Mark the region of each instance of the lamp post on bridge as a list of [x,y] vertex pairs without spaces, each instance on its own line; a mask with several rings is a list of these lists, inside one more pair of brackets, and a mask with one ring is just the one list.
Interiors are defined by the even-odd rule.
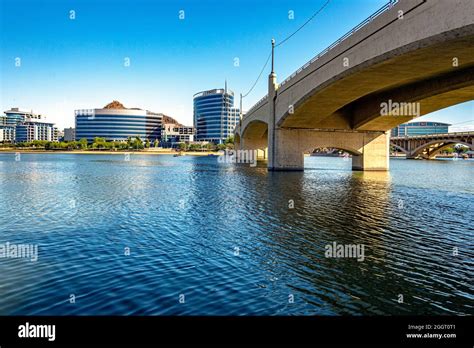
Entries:
[[268,158],[269,162],[268,169],[271,171],[275,169],[276,165],[276,147],[275,149],[276,141],[276,125],[275,112],[277,93],[278,85],[276,81],[276,75],[274,69],[274,58],[275,40],[276,39],[272,38],[271,43],[272,44],[271,71],[268,78],[268,95],[269,111],[268,134]]
[[271,70],[271,74],[275,73],[274,72],[274,52],[275,44],[275,40],[273,37],[271,41],[272,47],[272,51],[271,56],[272,54]]
[[240,93],[240,113],[239,111],[240,116],[240,120],[242,120],[243,113],[242,108],[242,93]]

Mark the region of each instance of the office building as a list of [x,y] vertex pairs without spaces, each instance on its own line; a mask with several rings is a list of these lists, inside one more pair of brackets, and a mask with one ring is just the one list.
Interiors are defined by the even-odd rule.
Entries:
[[53,123],[47,122],[44,119],[42,115],[33,113],[33,111],[20,110],[19,108],[12,108],[4,112],[5,114],[0,121],[0,134],[1,132],[0,141],[7,142],[28,142],[36,140],[57,141],[57,128],[55,128]]
[[75,128],[71,127],[69,128],[65,128],[64,131],[63,137],[64,141],[74,141],[76,138],[75,132]]
[[128,109],[118,102],[114,101],[102,109],[75,110],[75,139],[78,140],[85,138],[89,142],[93,142],[95,137],[105,138],[106,141],[125,141],[129,138],[139,137],[143,141],[149,140],[152,143],[160,138],[163,115],[140,109]]
[[188,143],[194,141],[194,134],[195,132],[194,127],[184,126],[179,124],[173,123],[163,123],[161,130],[160,143],[162,147],[174,147],[180,143]]
[[448,129],[451,124],[436,122],[413,122],[409,123],[405,123],[400,125],[396,127],[391,130],[391,137],[404,136],[411,136],[433,134],[437,134],[448,133]]
[[30,120],[17,125],[16,128],[15,142],[29,142],[37,140],[52,141],[57,141],[57,130],[52,123],[40,122]]
[[21,110],[18,108],[11,108],[10,110],[4,111],[6,119],[6,125],[11,126],[15,126],[24,122],[27,120],[36,120],[40,121],[42,119],[42,115],[33,113],[32,111]]
[[234,107],[234,93],[227,89],[227,84],[224,89],[216,89],[204,91],[195,94],[193,98],[194,102],[194,125],[196,133],[195,137],[197,141],[207,141],[215,143],[221,143],[227,138],[233,135],[234,128],[238,123],[240,119],[240,110]]
[[7,126],[0,126],[0,142],[3,143],[13,143],[15,140],[15,127]]
[[7,126],[6,121],[6,116],[4,115],[0,115],[0,142],[3,143],[9,142],[13,142],[14,138],[15,127]]

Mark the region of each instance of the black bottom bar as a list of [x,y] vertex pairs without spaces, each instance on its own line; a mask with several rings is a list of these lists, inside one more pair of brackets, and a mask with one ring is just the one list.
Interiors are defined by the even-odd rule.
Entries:
[[[123,344],[133,346],[147,344],[184,344],[194,346],[198,344],[281,344],[292,346],[303,344],[346,345],[365,344],[390,345],[431,346],[446,345],[451,347],[462,346],[471,347],[474,341],[472,316],[466,317],[430,316],[418,317],[403,316],[401,317],[0,317],[0,347],[7,348],[16,345],[22,346],[29,345],[39,346],[80,344]],[[54,325],[54,338],[52,328],[43,325]],[[21,337],[20,336],[40,336],[44,337]]]

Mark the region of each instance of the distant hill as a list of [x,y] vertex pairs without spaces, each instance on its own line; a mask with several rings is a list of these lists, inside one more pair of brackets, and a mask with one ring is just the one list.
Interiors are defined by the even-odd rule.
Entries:
[[183,125],[178,122],[178,121],[171,117],[166,115],[163,115],[163,123],[167,123],[176,124],[178,126],[182,127]]
[[[113,100],[113,101],[105,106],[104,105],[104,109],[121,109],[138,110],[142,110],[139,108],[126,108],[123,104],[116,100]],[[163,117],[163,123],[168,123],[175,124],[179,126],[183,126],[183,125],[173,118],[169,116],[159,113],[152,112],[148,111],[149,114],[160,115],[164,116]]]
[[105,106],[104,109],[126,109],[123,104],[122,104],[118,101],[115,100]]

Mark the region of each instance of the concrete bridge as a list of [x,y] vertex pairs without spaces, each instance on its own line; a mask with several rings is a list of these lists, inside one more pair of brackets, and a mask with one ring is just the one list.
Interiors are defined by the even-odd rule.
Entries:
[[417,158],[419,157],[427,159],[433,159],[435,156],[448,147],[458,143],[468,146],[472,150],[474,150],[474,132],[456,132],[458,133],[436,134],[400,137],[392,137],[390,143],[392,146],[406,154],[407,158]]
[[248,110],[235,130],[236,149],[257,150],[268,159],[268,170],[304,170],[304,153],[320,147],[332,147],[342,149],[352,154],[354,170],[389,170],[389,129],[419,116],[450,106],[474,99],[474,0],[400,0],[386,5],[279,84],[272,68],[268,81],[268,94]]

